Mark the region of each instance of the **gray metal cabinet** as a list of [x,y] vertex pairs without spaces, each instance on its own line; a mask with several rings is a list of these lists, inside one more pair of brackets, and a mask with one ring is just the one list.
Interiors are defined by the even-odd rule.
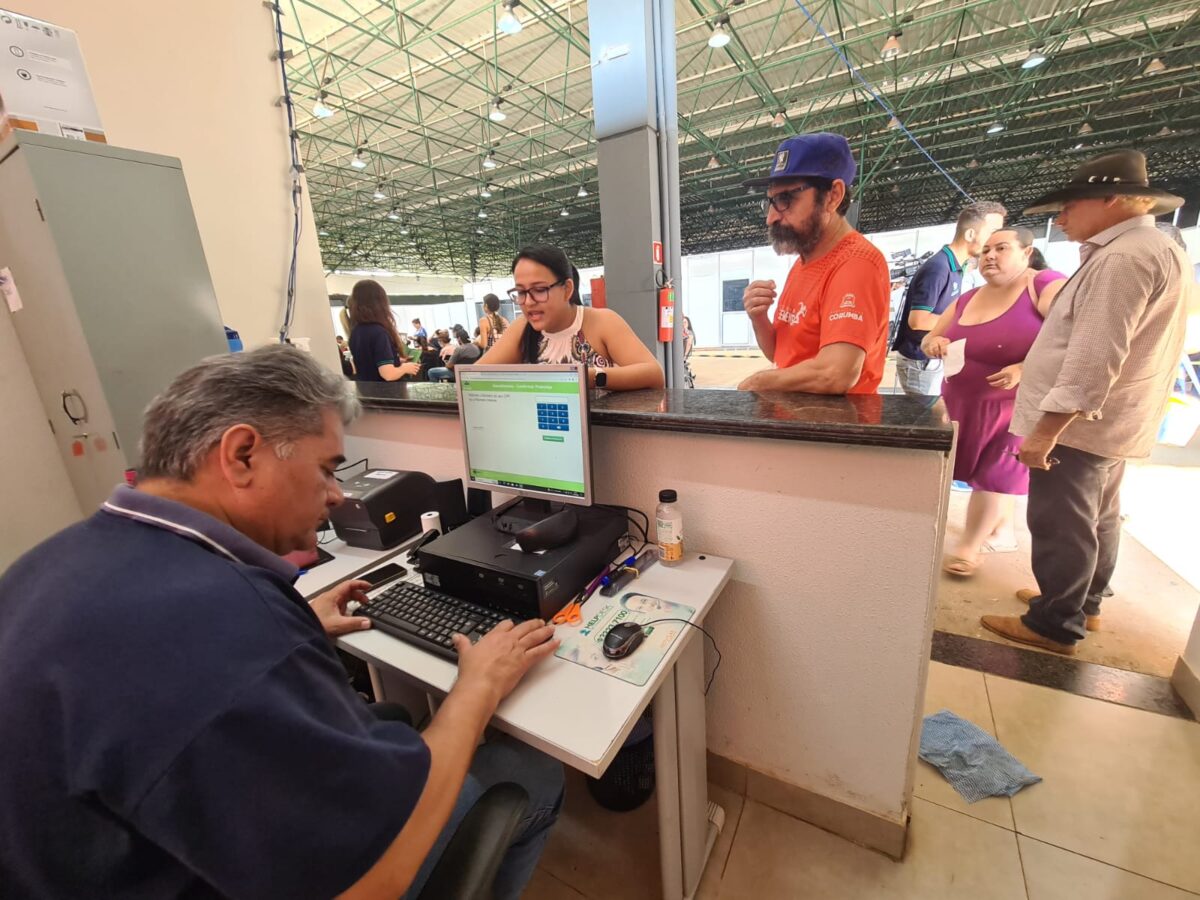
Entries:
[[[0,267],[9,267],[23,307],[10,316],[84,514],[95,508],[138,462],[142,415],[147,405],[178,373],[209,355],[227,352],[221,319],[179,160],[163,156],[33,133],[17,132],[0,144]],[[2,427],[21,428],[25,423],[11,422]]]

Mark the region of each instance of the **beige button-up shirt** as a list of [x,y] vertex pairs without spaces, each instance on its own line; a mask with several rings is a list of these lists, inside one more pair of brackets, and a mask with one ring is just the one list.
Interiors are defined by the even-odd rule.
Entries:
[[1133,217],[1096,235],[1080,248],[1084,264],[1060,291],[1026,359],[1010,430],[1021,437],[1030,434],[1043,413],[1079,413],[1058,439],[1061,444],[1108,458],[1136,458],[1150,455],[1182,351],[1186,325],[1185,285],[1191,266],[1181,248],[1154,227],[1153,216]]

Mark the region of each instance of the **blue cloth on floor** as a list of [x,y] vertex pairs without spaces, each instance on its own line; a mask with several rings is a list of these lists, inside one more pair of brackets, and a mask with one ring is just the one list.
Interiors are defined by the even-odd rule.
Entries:
[[1011,796],[1024,787],[1042,781],[1002,747],[995,738],[972,723],[947,710],[943,710],[924,718],[919,751],[920,758],[937,767],[960,795],[970,803],[991,796]]

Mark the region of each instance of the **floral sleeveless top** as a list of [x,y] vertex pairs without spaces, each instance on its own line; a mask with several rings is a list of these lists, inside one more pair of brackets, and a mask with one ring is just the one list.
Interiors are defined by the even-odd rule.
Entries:
[[579,306],[573,324],[563,331],[553,333],[543,332],[539,340],[538,362],[548,364],[566,364],[578,362],[592,368],[606,368],[611,366],[611,362],[592,347],[583,333],[584,307]]

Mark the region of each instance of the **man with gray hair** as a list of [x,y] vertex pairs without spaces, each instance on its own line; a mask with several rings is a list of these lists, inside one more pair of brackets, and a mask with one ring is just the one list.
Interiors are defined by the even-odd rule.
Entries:
[[1027,516],[1032,539],[1031,564],[1039,589],[1018,591],[1017,598],[1030,606],[1023,616],[983,616],[982,626],[1010,640],[1069,655],[1075,652],[1075,644],[1100,627],[1100,607],[1115,569],[1120,535],[1119,492],[1126,460],[1150,455],[1184,344],[1187,308],[1183,298],[1190,264],[1183,250],[1155,227],[1154,217],[1179,208],[1183,200],[1149,184],[1145,155],[1131,149],[1098,156],[1079,167],[1068,185],[1035,201],[1025,214],[1056,211],[1059,228],[1080,245],[1081,266],[1061,290],[1026,358],[1010,431],[1024,438],[1018,458],[1031,469]]
[[281,555],[315,547],[318,524],[344,498],[334,472],[343,461],[343,429],[359,409],[345,382],[293,347],[278,345],[206,360],[181,375],[146,411],[139,487],[118,487],[97,513],[33,548],[0,578],[0,782],[0,873],[13,896],[202,897],[395,897],[419,891],[457,824],[491,783],[514,780],[530,794],[530,810],[497,875],[494,896],[515,899],[531,875],[562,800],[562,766],[537,752],[505,739],[477,746],[494,709],[531,667],[554,651],[553,631],[540,622],[504,623],[473,645],[460,635],[458,682],[424,732],[377,718],[352,690],[328,636],[369,627],[369,619],[346,615],[349,600],[365,601],[366,582],[350,581],[306,603],[291,585],[298,572]]

